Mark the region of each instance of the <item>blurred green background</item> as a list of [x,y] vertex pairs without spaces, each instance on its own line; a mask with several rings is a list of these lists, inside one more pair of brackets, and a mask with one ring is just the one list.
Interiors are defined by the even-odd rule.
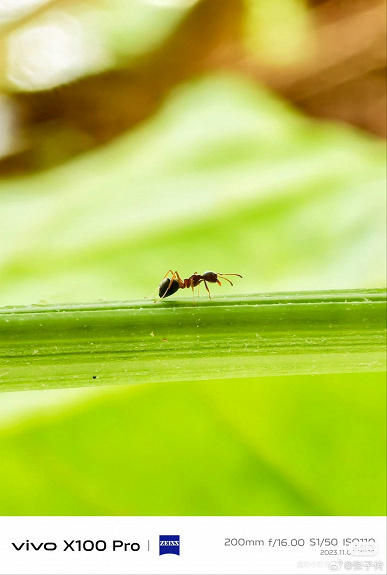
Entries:
[[[0,306],[142,298],[153,292],[169,267],[178,270],[183,277],[207,270],[242,273],[243,280],[212,290],[216,294],[385,287],[385,1],[285,0],[112,0],[108,1],[20,0],[0,4]],[[384,515],[384,424],[383,377],[378,374],[346,374],[165,383],[119,390],[89,389],[0,394],[0,512],[4,514],[109,514]],[[165,446],[176,441],[174,453]]]

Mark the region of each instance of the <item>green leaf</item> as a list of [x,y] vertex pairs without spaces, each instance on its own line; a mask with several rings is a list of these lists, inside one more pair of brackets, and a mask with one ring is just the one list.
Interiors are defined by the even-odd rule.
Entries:
[[127,388],[117,388],[75,408],[52,413],[0,431],[0,459],[3,463],[0,478],[0,513],[6,515],[380,515],[385,513],[385,465],[384,452],[385,398],[384,375],[375,373],[270,377],[197,382],[172,382]]
[[193,302],[171,296],[172,301],[116,302],[71,306],[35,306],[0,309],[0,390],[38,389],[176,380],[208,379],[240,376],[318,373],[335,373],[355,371],[379,371],[385,369],[385,328],[386,294],[384,290],[354,290],[350,291],[254,295],[230,298],[200,299],[195,307]]

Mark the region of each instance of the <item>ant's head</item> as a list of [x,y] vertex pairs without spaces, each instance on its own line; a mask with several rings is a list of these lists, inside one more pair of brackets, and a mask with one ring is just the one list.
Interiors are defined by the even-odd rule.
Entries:
[[218,282],[218,274],[214,272],[208,271],[202,274],[203,279],[208,282],[210,283],[214,283]]

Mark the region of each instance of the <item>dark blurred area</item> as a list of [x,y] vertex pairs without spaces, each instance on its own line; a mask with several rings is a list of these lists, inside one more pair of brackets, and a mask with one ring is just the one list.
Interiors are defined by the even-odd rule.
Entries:
[[[154,114],[175,86],[213,70],[235,71],[266,85],[310,116],[346,123],[380,137],[386,137],[386,0],[310,0],[306,2],[291,0],[275,0],[268,2],[235,0],[165,1],[134,2],[155,10],[155,19],[163,9],[175,13],[167,30],[158,42],[152,42],[136,53],[125,50],[125,33],[119,49],[106,48],[101,57],[90,45],[82,27],[94,30],[94,42],[101,32],[94,22],[93,14],[104,10],[108,19],[111,6],[115,3],[115,17],[120,18],[120,3],[76,2],[71,0],[19,1],[25,10],[17,11],[18,0],[9,10],[10,2],[0,1],[0,173],[5,176],[40,171],[107,143]],[[34,45],[38,48],[36,54],[43,67],[48,49],[53,72],[47,81],[39,81],[39,65],[34,77],[33,61],[28,64],[28,54],[32,54]],[[70,49],[64,40],[60,45],[67,48],[58,55],[55,42],[66,35],[74,39],[79,31],[78,44]],[[46,23],[50,18],[54,41],[50,50],[50,40],[42,41]],[[121,15],[124,20],[130,0]],[[69,72],[60,76],[57,69]]]

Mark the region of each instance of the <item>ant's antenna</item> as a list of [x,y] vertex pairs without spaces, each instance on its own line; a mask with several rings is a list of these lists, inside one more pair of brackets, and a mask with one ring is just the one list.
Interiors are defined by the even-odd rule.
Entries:
[[222,274],[218,273],[217,276],[222,278],[223,279],[227,281],[233,286],[233,283],[226,277],[224,276],[237,276],[241,278],[243,277],[239,274],[232,273],[226,274]]

